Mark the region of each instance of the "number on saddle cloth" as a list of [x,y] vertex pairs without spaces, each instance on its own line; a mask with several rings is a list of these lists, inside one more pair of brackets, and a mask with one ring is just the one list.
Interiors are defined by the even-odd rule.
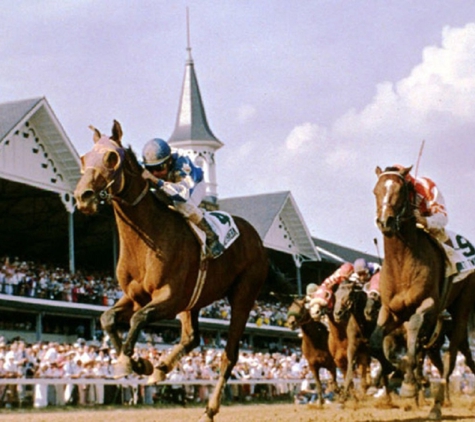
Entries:
[[[219,242],[227,249],[239,236],[239,231],[235,222],[231,215],[223,211],[205,211],[203,216],[206,220],[214,232],[218,237]],[[206,242],[206,234],[196,225],[189,220],[187,221],[204,249]]]
[[446,230],[446,232],[450,239],[453,247],[443,243],[444,249],[451,264],[455,272],[453,282],[459,282],[471,273],[475,271],[475,248],[469,240],[462,236],[453,232]]

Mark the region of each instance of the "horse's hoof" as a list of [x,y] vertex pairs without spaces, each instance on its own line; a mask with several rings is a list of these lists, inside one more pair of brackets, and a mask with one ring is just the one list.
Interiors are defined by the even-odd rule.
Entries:
[[156,368],[154,368],[152,373],[149,377],[147,383],[149,385],[155,384],[164,381],[166,378],[166,373]]
[[154,372],[154,368],[151,362],[146,359],[140,358],[139,359],[131,361],[132,368],[135,373],[139,375],[143,375],[150,376]]
[[403,382],[400,389],[399,394],[400,398],[412,398],[416,396],[416,387],[414,384],[410,384]]
[[198,422],[213,422],[213,417],[211,417],[205,412],[201,417]]
[[121,354],[118,359],[117,361],[113,366],[113,377],[116,378],[121,378],[129,375],[133,373],[132,365],[132,361],[131,358],[123,354]]
[[428,416],[428,419],[431,420],[441,420],[442,418],[442,413],[440,409],[441,408],[432,408]]

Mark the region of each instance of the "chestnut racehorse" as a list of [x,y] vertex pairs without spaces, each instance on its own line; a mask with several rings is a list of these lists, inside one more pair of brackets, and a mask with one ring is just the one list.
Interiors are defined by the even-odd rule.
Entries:
[[454,322],[447,353],[444,357],[442,381],[439,386],[428,418],[439,420],[442,416],[441,408],[450,375],[454,368],[458,350],[470,358],[467,363],[473,372],[475,364],[470,354],[468,339],[468,323],[475,307],[475,276],[472,274],[460,281],[451,285],[446,299],[442,293],[445,276],[445,257],[441,246],[428,233],[417,227],[414,215],[414,186],[405,178],[412,168],[399,169],[395,167],[388,167],[384,171],[377,167],[376,172],[378,179],[373,191],[376,199],[376,222],[384,237],[384,260],[381,271],[380,285],[381,305],[376,327],[371,338],[372,354],[381,362],[383,373],[389,374],[394,368],[385,357],[382,348],[383,338],[397,328],[404,324],[407,337],[407,371],[405,375],[404,384],[411,386],[416,397],[422,381],[417,370],[417,351],[430,340],[440,312],[446,307]]
[[344,403],[348,397],[349,392],[353,382],[355,365],[359,364],[361,371],[361,389],[364,395],[368,386],[367,379],[371,361],[370,351],[368,345],[368,341],[375,326],[375,320],[367,320],[364,313],[367,300],[367,293],[355,282],[348,280],[344,280],[338,287],[335,293],[335,300],[333,312],[333,318],[336,324],[346,324],[347,348],[347,368],[345,376],[344,385],[340,397],[340,402]]
[[[198,318],[200,309],[221,298],[227,298],[231,307],[231,316],[226,347],[222,355],[219,378],[200,421],[211,421],[219,411],[222,391],[238,358],[239,342],[243,334],[248,317],[261,288],[268,277],[275,275],[269,263],[267,253],[256,230],[242,218],[234,217],[240,235],[221,256],[214,260],[200,259],[201,248],[197,239],[183,217],[169,207],[166,201],[160,201],[150,191],[148,183],[141,176],[143,170],[131,149],[122,147],[122,129],[118,122],[114,121],[111,138],[94,129],[94,147],[82,157],[82,175],[74,192],[78,210],[86,214],[95,214],[101,201],[112,202],[120,241],[120,252],[116,271],[118,282],[124,294],[121,299],[101,316],[101,324],[119,355],[116,375],[121,376],[134,372],[151,375],[151,382],[161,382],[179,359],[198,345],[200,341]],[[174,319],[178,314],[181,320],[182,329],[180,342],[154,368],[149,361],[133,359],[134,347],[141,329],[150,324],[165,319]],[[122,340],[118,332],[118,324],[128,324],[129,328],[126,338]]]
[[332,390],[337,390],[336,365],[330,352],[329,348],[328,339],[329,335],[327,327],[321,322],[313,320],[305,306],[305,299],[295,299],[290,306],[287,313],[287,325],[293,330],[300,328],[302,332],[302,340],[301,347],[302,353],[306,359],[313,374],[316,382],[316,389],[320,406],[324,404],[323,390],[319,372],[321,368],[325,368],[330,372],[331,378]]

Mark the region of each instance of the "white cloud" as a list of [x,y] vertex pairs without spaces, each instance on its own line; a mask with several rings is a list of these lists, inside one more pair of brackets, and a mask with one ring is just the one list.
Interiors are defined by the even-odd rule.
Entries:
[[290,150],[297,150],[305,146],[319,147],[321,145],[326,143],[327,139],[327,129],[323,128],[318,125],[307,122],[301,125],[295,127],[290,133],[285,141],[286,147]]

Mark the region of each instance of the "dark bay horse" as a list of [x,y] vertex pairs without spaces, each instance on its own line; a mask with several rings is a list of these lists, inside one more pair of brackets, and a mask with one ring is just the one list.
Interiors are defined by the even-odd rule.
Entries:
[[404,325],[407,337],[407,370],[404,381],[406,385],[412,386],[415,392],[420,389],[421,381],[417,368],[418,350],[431,339],[440,312],[446,307],[452,317],[453,327],[449,335],[449,347],[443,361],[443,376],[428,418],[439,420],[442,416],[441,407],[443,403],[445,390],[456,361],[458,350],[470,358],[466,363],[475,370],[475,364],[471,356],[468,340],[468,323],[475,307],[475,274],[470,275],[463,280],[451,285],[447,299],[443,299],[443,285],[445,277],[445,257],[441,246],[428,233],[417,227],[414,215],[414,186],[405,178],[412,168],[401,169],[389,167],[383,171],[377,166],[376,173],[378,179],[373,191],[376,199],[376,222],[384,237],[384,258],[380,282],[381,306],[376,327],[371,338],[371,346],[373,354],[381,363],[383,372],[388,375],[394,368],[385,357],[382,346],[384,337],[400,326]]
[[346,324],[347,348],[347,367],[344,384],[340,397],[340,402],[344,403],[348,397],[349,392],[355,375],[354,368],[358,363],[361,369],[361,389],[364,394],[368,386],[367,377],[371,362],[371,358],[368,341],[376,324],[374,320],[367,320],[365,314],[365,310],[367,299],[367,294],[357,283],[347,280],[339,285],[335,293],[335,300],[333,312],[333,317],[336,324]]
[[[117,278],[124,295],[118,302],[101,316],[101,324],[119,355],[117,375],[127,375],[133,371],[151,376],[151,382],[161,381],[179,359],[198,345],[200,340],[198,321],[199,309],[225,296],[231,307],[231,317],[226,348],[222,356],[218,381],[200,421],[211,421],[219,411],[222,391],[238,358],[239,343],[254,302],[267,278],[275,274],[270,266],[267,253],[257,232],[246,220],[234,216],[240,235],[223,255],[214,260],[200,260],[200,245],[183,217],[171,209],[165,201],[160,201],[150,192],[148,183],[141,176],[143,170],[131,149],[122,147],[122,129],[118,122],[114,121],[111,138],[94,129],[94,147],[82,157],[82,175],[74,192],[78,210],[88,214],[95,214],[101,201],[112,202],[120,240],[120,253],[117,266]],[[141,329],[150,324],[165,319],[174,319],[178,314],[183,328],[180,341],[155,369],[148,361],[133,359],[134,347]],[[130,328],[124,341],[119,337],[118,328],[119,324],[127,324]]]
[[305,357],[314,376],[316,383],[316,389],[318,394],[320,407],[324,405],[323,389],[320,377],[320,369],[324,368],[329,371],[331,376],[332,390],[337,390],[336,365],[329,350],[328,341],[329,332],[326,326],[321,322],[313,320],[305,306],[305,299],[295,299],[289,307],[287,315],[287,324],[290,329],[294,330],[300,327],[302,334],[302,343],[301,345],[302,353]]

